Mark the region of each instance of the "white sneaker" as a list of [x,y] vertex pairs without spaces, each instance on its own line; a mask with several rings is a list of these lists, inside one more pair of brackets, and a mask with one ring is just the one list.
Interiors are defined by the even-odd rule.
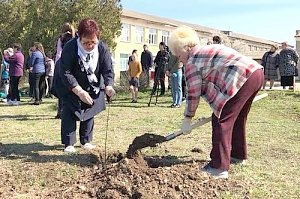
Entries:
[[82,145],[83,148],[88,150],[92,150],[92,149],[96,148],[96,146],[90,143],[84,143],[86,144]]
[[245,165],[246,164],[246,160],[236,158],[232,157],[230,159],[230,163],[238,165]]
[[208,173],[215,179],[227,179],[228,177],[228,171],[224,170],[217,169],[213,168],[208,165],[207,165],[201,169],[203,171]]
[[74,146],[70,145],[71,146],[67,146],[64,150],[64,152],[71,153],[77,152],[76,151],[76,150]]
[[12,101],[12,105],[15,106],[19,106],[20,105],[20,101]]
[[6,103],[9,105],[13,105],[13,101],[12,100],[8,100]]

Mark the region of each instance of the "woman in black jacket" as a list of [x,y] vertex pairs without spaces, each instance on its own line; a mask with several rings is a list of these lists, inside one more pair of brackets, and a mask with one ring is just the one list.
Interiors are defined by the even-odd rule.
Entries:
[[[56,87],[57,95],[63,100],[63,109],[61,117],[61,134],[62,142],[65,146],[65,152],[75,152],[74,145],[76,141],[76,121],[80,120],[80,127],[79,132],[81,145],[86,149],[92,149],[96,147],[91,144],[94,124],[94,116],[105,109],[105,105],[104,90],[101,90],[101,84],[104,84],[105,92],[108,96],[112,97],[115,92],[112,86],[114,82],[114,72],[113,72],[111,56],[108,49],[104,43],[99,41],[100,31],[101,31],[96,21],[91,19],[83,19],[78,26],[78,33],[79,37],[71,40],[64,46],[60,62],[59,71],[60,81],[57,82]],[[101,75],[103,78],[103,83],[101,80]]]

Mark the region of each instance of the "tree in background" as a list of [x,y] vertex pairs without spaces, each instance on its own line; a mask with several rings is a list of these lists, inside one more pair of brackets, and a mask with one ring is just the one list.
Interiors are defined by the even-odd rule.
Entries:
[[37,41],[42,43],[46,51],[54,51],[56,41],[60,33],[62,24],[65,22],[71,22],[76,27],[80,20],[87,17],[95,19],[103,28],[101,39],[107,43],[110,49],[114,49],[116,47],[115,38],[120,35],[121,25],[121,15],[122,7],[119,0],[5,0],[0,0],[0,47],[7,48],[11,43],[20,42],[25,50],[29,49],[33,42]]

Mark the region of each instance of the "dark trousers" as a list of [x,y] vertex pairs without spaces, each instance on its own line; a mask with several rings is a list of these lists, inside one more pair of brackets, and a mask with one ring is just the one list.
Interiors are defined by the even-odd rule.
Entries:
[[50,96],[51,96],[51,91],[53,83],[53,78],[55,77],[51,76],[47,76],[48,90],[48,91],[47,95]]
[[[76,122],[78,119],[72,111],[66,105],[64,101],[63,104],[63,110],[61,116],[61,138],[62,142],[65,146],[74,145],[76,142]],[[93,135],[94,119],[93,117],[85,121],[81,121],[79,130],[80,142],[83,145],[92,141]]]
[[152,95],[153,94],[155,93],[158,86],[159,83],[161,88],[160,93],[162,95],[164,95],[165,91],[165,76],[164,71],[162,71],[158,66],[156,69],[155,67],[154,79],[154,83],[152,91]]
[[34,97],[34,82],[35,82],[34,78],[34,74],[30,72],[29,75],[28,79],[29,83],[29,95],[30,97]]
[[264,81],[264,77],[263,70],[259,70],[255,71],[241,88],[235,96],[226,103],[222,111],[220,118],[217,118],[213,113],[212,118],[212,149],[210,154],[211,160],[210,165],[211,167],[223,170],[228,170],[230,163],[230,157],[241,159],[247,159],[246,131],[246,123],[248,114],[253,100],[258,92],[262,86]]
[[186,86],[186,81],[184,73],[183,72],[182,81],[182,86],[181,84],[182,90],[182,96],[185,100],[186,96],[186,89],[187,91]]
[[62,99],[58,98],[57,114],[58,117],[60,118],[62,114],[63,106],[63,104]]
[[21,77],[22,76],[10,76],[10,80],[9,85],[10,83],[9,90],[10,90],[8,99],[13,100],[11,101],[17,100],[15,101],[20,101],[20,96],[18,87],[19,85],[19,81]]
[[41,100],[45,90],[45,73],[34,73],[34,97],[36,102],[39,102]]

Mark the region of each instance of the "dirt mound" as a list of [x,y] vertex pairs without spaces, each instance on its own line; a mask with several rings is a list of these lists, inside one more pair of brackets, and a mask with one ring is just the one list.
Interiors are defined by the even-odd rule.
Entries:
[[[51,199],[57,198],[70,199],[86,199],[90,198],[107,199],[185,199],[218,198],[224,198],[224,194],[232,192],[237,192],[244,196],[243,198],[247,198],[247,184],[243,181],[238,183],[234,179],[222,180],[214,180],[205,173],[199,171],[199,168],[204,166],[206,161],[196,161],[179,158],[175,156],[158,156],[144,157],[138,153],[133,159],[125,158],[123,154],[118,152],[109,154],[104,158],[103,152],[92,151],[93,153],[83,160],[92,162],[91,167],[79,167],[77,178],[67,178],[64,176],[55,180],[56,185],[45,189],[32,189],[21,185],[10,180],[12,174],[0,168],[0,176],[3,177],[0,181],[0,195],[2,199],[15,198],[16,194],[21,198],[30,198],[34,199],[38,198]],[[57,168],[54,164],[52,169]]]
[[228,180],[214,180],[205,173],[199,171],[199,166],[202,167],[204,163],[201,163],[193,161],[185,161],[177,159],[173,157],[152,157],[142,158],[142,156],[136,156],[132,159],[125,158],[116,163],[108,164],[105,170],[100,170],[94,173],[91,185],[89,184],[90,189],[89,195],[93,197],[104,199],[171,199],[216,198],[227,191],[234,191],[245,186],[239,185],[234,181]]

